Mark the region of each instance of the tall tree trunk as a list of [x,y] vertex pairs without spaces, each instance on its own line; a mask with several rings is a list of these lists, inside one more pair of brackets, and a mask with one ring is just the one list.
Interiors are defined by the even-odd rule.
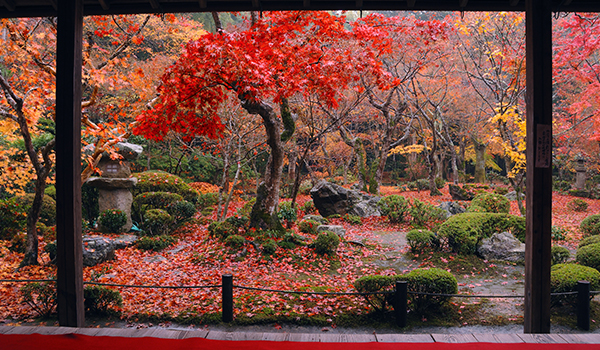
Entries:
[[358,188],[363,191],[367,191],[367,175],[366,156],[366,152],[363,143],[361,139],[357,137],[351,137],[345,127],[341,126],[339,129],[341,137],[345,143],[353,149],[356,160],[357,175],[358,181]]
[[[265,103],[256,101],[242,100],[242,107],[251,114],[257,114],[261,116],[267,137],[267,144],[271,151],[265,172],[264,179],[260,184],[257,190],[257,199],[255,204],[252,209],[250,220],[250,226],[255,228],[266,229],[284,230],[277,216],[277,207],[279,199],[279,194],[284,161],[284,144],[293,134],[294,123],[289,111],[287,100],[284,99],[280,104],[282,119],[277,116],[272,107]],[[282,133],[282,124],[285,128]]]
[[485,156],[487,145],[479,140],[473,139],[473,143],[476,155],[475,168],[474,179],[475,183],[486,183],[485,165]]

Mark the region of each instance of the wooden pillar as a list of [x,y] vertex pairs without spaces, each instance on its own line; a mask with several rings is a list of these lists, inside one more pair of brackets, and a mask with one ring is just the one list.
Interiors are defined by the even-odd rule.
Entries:
[[546,0],[526,0],[526,31],[527,93],[526,97],[527,107],[527,143],[526,220],[525,295],[524,333],[550,333],[550,293],[552,182],[552,15],[550,6],[551,2]]
[[57,209],[57,277],[58,317],[60,326],[79,327],[84,326],[81,213],[81,108],[82,90],[81,86],[82,68],[82,40],[83,0],[59,0],[58,5],[56,83],[56,169]]

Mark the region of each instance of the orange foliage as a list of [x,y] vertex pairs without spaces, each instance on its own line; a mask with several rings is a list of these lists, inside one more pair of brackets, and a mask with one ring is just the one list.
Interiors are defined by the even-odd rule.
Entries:
[[212,193],[217,193],[219,190],[219,186],[204,182],[194,182],[187,184],[201,194]]

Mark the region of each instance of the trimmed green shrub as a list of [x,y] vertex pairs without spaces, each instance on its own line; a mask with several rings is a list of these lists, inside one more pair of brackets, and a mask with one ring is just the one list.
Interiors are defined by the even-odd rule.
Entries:
[[216,205],[218,202],[218,193],[205,193],[203,194],[199,194],[197,206],[200,210]]
[[410,206],[408,201],[405,197],[398,195],[391,195],[382,198],[378,203],[378,206],[381,211],[383,215],[387,216],[391,223],[400,223],[405,221],[407,217],[410,212]]
[[570,253],[568,249],[564,247],[560,246],[552,246],[551,251],[552,258],[551,263],[553,265],[565,263],[570,257]]
[[316,213],[316,211],[317,211],[313,200],[307,200],[301,208],[306,214]]
[[553,181],[552,185],[553,189],[553,190],[561,192],[568,191],[570,190],[572,185],[570,181],[559,180],[557,181]]
[[[437,268],[430,268],[428,269],[417,269],[413,270],[407,274],[399,276],[399,279],[408,282],[408,290],[412,292],[425,293],[456,294],[458,290],[458,286],[456,278],[449,272],[445,270]],[[452,297],[442,296],[423,295],[411,294],[411,308],[416,311],[422,311],[428,308],[437,308],[449,302]]]
[[245,241],[244,237],[240,235],[235,234],[227,237],[224,242],[226,246],[228,246],[232,248],[240,248],[244,245]]
[[437,207],[430,204],[425,203],[417,199],[414,199],[410,208],[410,214],[412,218],[411,225],[415,228],[423,228],[428,227],[434,229],[441,223],[446,219],[446,212],[442,209]]
[[26,230],[27,212],[23,206],[16,203],[11,199],[0,201],[0,239],[5,240],[10,240],[17,232]]
[[551,230],[551,239],[557,241],[562,241],[566,240],[568,230],[564,228],[552,225]]
[[162,250],[172,245],[177,242],[177,238],[172,236],[164,235],[152,237],[140,237],[136,242],[136,247],[141,250],[151,251],[155,251],[157,252]]
[[120,307],[122,306],[122,298],[118,290],[114,290],[103,286],[90,285],[84,287],[84,304],[85,310],[91,314],[100,315],[108,314],[109,308]]
[[484,208],[486,212],[497,213],[509,213],[510,209],[510,201],[504,196],[499,194],[493,193],[482,193],[475,196],[471,202],[471,205],[480,207]]
[[177,202],[183,201],[183,197],[177,193],[165,192],[146,192],[138,195],[133,199],[132,208],[132,219],[138,222],[143,222],[145,212],[150,209],[159,209],[166,210],[171,205]]
[[56,189],[54,185],[49,185],[51,186],[46,187],[44,191],[44,194],[50,197],[55,200],[56,200]]
[[166,211],[170,214],[173,219],[175,223],[179,225],[184,223],[193,217],[197,212],[196,207],[190,202],[183,200],[169,204],[166,208]]
[[576,262],[584,266],[591,267],[595,269],[600,269],[600,243],[590,244],[585,246],[578,249],[576,253]]
[[439,249],[439,240],[435,234],[431,231],[423,229],[415,229],[408,232],[406,236],[407,241],[412,253],[419,254],[427,250],[435,250]]
[[581,222],[580,227],[581,232],[588,235],[596,235],[600,234],[600,214],[595,214],[587,217]]
[[585,200],[578,198],[576,198],[567,203],[567,207],[572,210],[576,212],[586,212],[588,208],[588,204]]
[[286,232],[284,235],[282,240],[277,243],[278,246],[284,249],[293,249],[297,247],[295,246],[300,246],[304,245],[304,242],[303,242],[301,237],[296,235],[293,233]]
[[467,209],[466,213],[467,212],[484,213],[488,211],[484,208],[478,205],[473,205],[471,204]]
[[311,220],[303,220],[299,222],[298,227],[299,231],[304,233],[315,234],[317,233],[317,228],[320,224],[319,222]]
[[339,236],[333,232],[329,231],[324,231],[318,235],[314,243],[315,252],[320,255],[331,255],[335,254],[340,242]]
[[[395,283],[398,276],[369,275],[358,278],[354,283],[354,286],[357,291],[361,293],[371,293],[387,291],[393,291],[395,288]],[[365,294],[363,296],[369,305],[373,306],[376,311],[385,311],[388,303],[391,299],[391,294]]]
[[507,187],[505,187],[499,186],[501,187],[497,187],[494,189],[494,193],[496,193],[500,195],[506,195],[509,191]]
[[475,254],[477,246],[482,239],[487,238],[497,232],[510,231],[517,238],[522,241],[525,239],[525,219],[523,218],[508,214],[490,213],[465,213],[452,216],[440,226],[438,233],[439,237],[450,250],[457,253],[466,254]]
[[362,218],[359,216],[349,214],[345,214],[342,218],[344,221],[352,225],[361,225],[362,223]]
[[176,193],[182,196],[186,200],[196,205],[199,200],[199,196],[198,192],[188,185],[184,180],[177,176],[165,172],[152,170],[141,173],[131,174],[138,179],[136,186],[132,190],[134,197],[145,192],[167,192]]
[[[585,280],[590,282],[590,290],[598,290],[600,287],[600,272],[590,267],[574,264],[558,264],[551,267],[551,293],[560,293],[577,291],[577,287],[578,281]],[[564,296],[554,296],[552,299],[553,303],[561,303],[572,298],[568,298]]]
[[224,221],[222,222],[215,222],[211,223],[208,227],[208,231],[210,236],[223,240],[224,240],[231,235],[238,234],[239,229],[230,222]]
[[580,241],[578,248],[581,248],[585,246],[597,243],[600,243],[600,235],[595,235],[597,236],[591,236],[587,237]]
[[263,255],[267,255],[268,256],[272,255],[276,252],[277,248],[277,245],[273,239],[269,239],[264,242],[263,242],[261,246]]
[[107,209],[100,214],[99,219],[99,224],[102,231],[106,233],[117,233],[121,232],[121,228],[125,225],[127,221],[127,217],[125,213],[121,210],[117,209]]
[[[44,196],[42,202],[42,206],[39,220],[48,226],[54,226],[56,223],[56,201],[48,196]],[[14,197],[15,203],[22,207],[26,213],[29,211],[33,202],[35,195],[33,194],[27,194],[23,195]]]
[[141,229],[148,235],[155,236],[168,234],[173,221],[172,217],[169,215],[167,211],[160,209],[150,209],[145,212],[144,219],[141,225]]
[[47,317],[56,309],[57,301],[56,284],[53,282],[33,282],[35,283],[30,283],[20,288],[20,292],[22,297],[23,302],[27,304],[41,317]]

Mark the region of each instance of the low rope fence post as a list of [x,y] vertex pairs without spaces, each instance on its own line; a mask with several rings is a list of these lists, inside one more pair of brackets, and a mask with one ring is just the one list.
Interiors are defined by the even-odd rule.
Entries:
[[590,281],[578,281],[577,288],[578,292],[577,297],[577,324],[578,328],[586,331],[590,330]]
[[407,287],[408,281],[396,281],[396,288],[394,296],[394,307],[397,325],[400,327],[406,327],[407,323]]
[[222,322],[228,323],[233,321],[233,275],[222,275]]

